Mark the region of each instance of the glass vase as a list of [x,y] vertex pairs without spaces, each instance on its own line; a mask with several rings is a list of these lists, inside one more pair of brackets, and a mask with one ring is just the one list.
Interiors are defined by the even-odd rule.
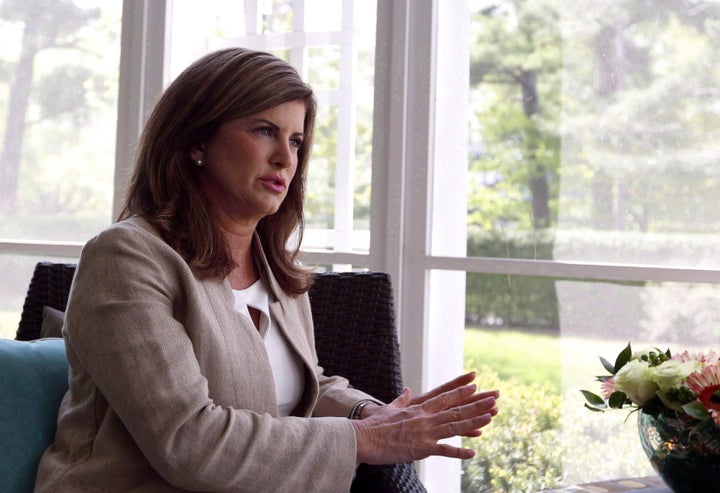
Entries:
[[638,428],[641,444],[653,467],[667,485],[676,493],[692,493],[720,491],[720,428],[710,422],[699,428],[697,426],[699,422],[686,416],[677,416],[672,412],[651,415],[640,411],[638,418]]

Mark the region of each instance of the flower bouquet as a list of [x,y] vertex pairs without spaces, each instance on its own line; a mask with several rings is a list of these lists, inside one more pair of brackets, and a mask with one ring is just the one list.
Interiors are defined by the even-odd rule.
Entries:
[[600,412],[610,409],[620,409],[626,406],[638,413],[638,427],[641,443],[653,466],[663,479],[676,493],[720,491],[720,356],[714,352],[691,354],[686,351],[676,355],[653,348],[634,353],[629,343],[620,353],[613,364],[601,357],[602,364],[609,374],[596,377],[600,383],[602,396],[583,389],[587,409]]

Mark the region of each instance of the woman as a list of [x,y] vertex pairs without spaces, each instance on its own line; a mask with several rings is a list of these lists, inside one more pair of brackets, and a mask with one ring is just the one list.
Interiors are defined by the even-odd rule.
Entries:
[[317,363],[307,291],[313,276],[296,262],[299,248],[286,249],[292,233],[302,233],[304,184],[314,127],[315,107],[313,92],[288,64],[268,54],[237,48],[209,54],[185,70],[164,93],[150,117],[141,139],[133,177],[119,221],[87,243],[80,259],[67,308],[64,332],[70,369],[70,389],[62,403],[55,443],[40,460],[36,492],[120,491],[311,492],[348,490],[358,462],[379,464],[412,461],[435,454],[461,458],[472,457],[472,451],[436,443],[440,439],[456,435],[478,436],[494,415],[497,392],[476,392],[469,373],[414,399],[407,390],[388,406],[349,386],[344,378],[324,375]]

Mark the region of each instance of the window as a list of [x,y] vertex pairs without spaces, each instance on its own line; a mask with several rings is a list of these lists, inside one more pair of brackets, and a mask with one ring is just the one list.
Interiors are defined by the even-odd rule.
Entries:
[[[713,69],[719,34],[715,28],[720,12],[709,2],[674,3],[650,8],[641,2],[515,2],[470,1],[468,184],[468,259],[451,263],[467,270],[465,356],[486,367],[482,373],[506,388],[505,410],[479,443],[478,458],[464,464],[463,488],[469,491],[524,491],[617,477],[653,474],[638,442],[634,421],[621,412],[599,416],[586,411],[578,389],[592,387],[595,373],[602,370],[597,356],[613,357],[630,339],[637,348],[653,344],[674,349],[714,347],[719,339],[715,311],[718,293],[716,225],[720,216],[712,204],[720,191],[711,156],[717,154],[717,72]],[[525,429],[524,433],[514,432],[512,449],[504,449],[510,429]],[[504,472],[481,485],[492,466]],[[512,454],[523,450],[524,463],[513,462]]]
[[38,259],[29,255],[67,259],[77,257],[81,243],[111,221],[116,126],[121,5],[116,2],[66,1],[40,5],[36,2],[5,0],[0,3],[0,153],[0,237],[0,258],[4,280],[0,289],[0,337],[12,337],[17,327],[19,312],[34,264]]

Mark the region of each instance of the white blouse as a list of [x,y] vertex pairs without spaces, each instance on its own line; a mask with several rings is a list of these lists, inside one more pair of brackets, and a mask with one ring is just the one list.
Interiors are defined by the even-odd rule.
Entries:
[[273,375],[278,406],[278,416],[289,416],[301,400],[304,389],[303,366],[298,354],[291,348],[287,339],[277,326],[276,322],[269,313],[270,293],[263,280],[260,279],[244,290],[233,290],[235,298],[235,310],[252,322],[248,307],[256,308],[260,313],[260,323],[259,332],[263,338]]

